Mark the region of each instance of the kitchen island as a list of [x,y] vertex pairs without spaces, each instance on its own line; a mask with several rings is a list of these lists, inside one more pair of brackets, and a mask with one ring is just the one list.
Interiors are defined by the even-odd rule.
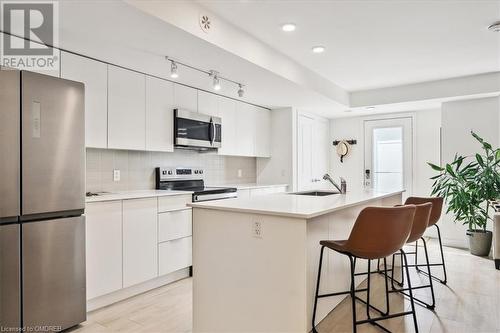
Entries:
[[[193,332],[310,332],[311,326],[312,310],[320,249],[319,240],[347,238],[359,212],[367,206],[390,206],[402,203],[402,191],[376,192],[369,189],[322,196],[312,196],[292,194],[274,194],[247,199],[243,198],[190,204],[193,209]],[[321,293],[349,290],[349,263],[346,257],[326,250],[324,258]],[[321,321],[345,296],[319,299],[317,315],[317,322]],[[366,263],[360,263],[356,269],[366,271]],[[356,283],[363,281],[361,276]]]

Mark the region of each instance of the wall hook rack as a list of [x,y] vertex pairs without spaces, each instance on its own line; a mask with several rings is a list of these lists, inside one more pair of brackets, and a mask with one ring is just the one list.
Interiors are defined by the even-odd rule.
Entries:
[[[348,144],[353,145],[357,144],[357,140],[353,139],[349,139],[351,140],[345,140]],[[333,143],[334,146],[336,146],[342,141],[340,140],[334,140]]]

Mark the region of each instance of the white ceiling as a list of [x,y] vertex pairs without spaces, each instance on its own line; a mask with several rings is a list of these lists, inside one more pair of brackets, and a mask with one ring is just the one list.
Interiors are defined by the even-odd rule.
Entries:
[[[500,34],[488,31],[487,26],[500,19],[500,1],[467,1],[463,0],[449,1],[399,1],[395,0],[375,1],[269,1],[248,0],[230,1],[200,0],[196,1],[216,14],[322,76],[349,91],[362,90],[490,72],[500,71]],[[280,28],[280,24],[293,21],[298,29],[292,33],[284,33]],[[310,52],[313,45],[326,45],[326,52],[318,55]]]
[[[304,89],[298,85],[193,35],[118,0],[107,1],[95,0],[77,0],[60,2],[60,46],[66,49],[150,74],[169,78],[170,66],[165,59],[165,55],[203,69],[213,69],[234,80],[242,82],[246,85],[244,101],[273,108],[293,106],[328,117],[332,116],[333,111],[342,112],[338,103],[316,92]],[[213,92],[210,77],[180,66],[178,82]],[[238,99],[236,85],[223,82],[220,94]]]

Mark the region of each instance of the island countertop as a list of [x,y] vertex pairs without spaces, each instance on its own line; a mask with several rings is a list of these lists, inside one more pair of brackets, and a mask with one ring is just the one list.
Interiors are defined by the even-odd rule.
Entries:
[[309,219],[360,204],[366,203],[372,200],[386,198],[404,192],[404,190],[397,190],[385,192],[375,191],[370,189],[351,190],[344,194],[336,194],[324,196],[315,196],[299,195],[287,193],[272,194],[263,196],[249,198],[241,198],[194,203],[187,204],[194,208],[200,208],[217,210],[241,212]]

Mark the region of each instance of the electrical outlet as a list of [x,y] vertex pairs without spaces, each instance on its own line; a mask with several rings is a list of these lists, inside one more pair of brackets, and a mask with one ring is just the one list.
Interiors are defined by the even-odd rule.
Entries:
[[113,181],[116,182],[120,181],[121,176],[120,175],[120,170],[118,169],[114,169],[113,172]]
[[262,226],[261,222],[257,221],[254,221],[253,223],[253,227],[252,232],[253,236],[257,238],[261,238],[263,237],[263,233]]
[[238,178],[241,178],[243,174],[241,169],[239,169],[238,168],[237,173]]

